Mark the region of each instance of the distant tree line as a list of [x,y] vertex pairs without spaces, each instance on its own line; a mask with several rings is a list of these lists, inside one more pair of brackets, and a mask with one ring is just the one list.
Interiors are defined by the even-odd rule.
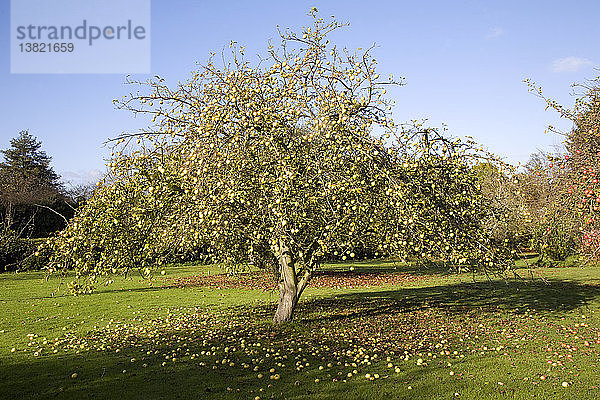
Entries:
[[0,270],[15,269],[30,255],[42,240],[53,232],[64,229],[69,219],[73,217],[76,208],[90,196],[90,188],[83,186],[67,190],[51,165],[51,158],[41,149],[42,143],[27,131],[21,131],[17,137],[12,139],[8,149],[0,150],[3,160],[0,164]]

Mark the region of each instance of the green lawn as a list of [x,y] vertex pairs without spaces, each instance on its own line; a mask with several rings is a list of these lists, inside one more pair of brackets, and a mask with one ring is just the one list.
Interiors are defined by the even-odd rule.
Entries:
[[269,323],[278,296],[265,276],[255,281],[259,288],[247,289],[247,276],[235,278],[215,276],[220,271],[206,266],[180,266],[171,268],[165,277],[156,277],[152,284],[137,277],[120,279],[90,296],[73,297],[64,291],[56,277],[46,282],[42,273],[2,274],[0,280],[0,398],[195,399],[264,399],[275,398],[302,399],[421,399],[485,398],[600,399],[600,267],[547,268],[535,270],[533,281],[489,281],[485,276],[451,275],[431,269],[421,270],[391,263],[357,263],[329,266],[327,275],[319,277],[305,293],[293,324],[277,329]]

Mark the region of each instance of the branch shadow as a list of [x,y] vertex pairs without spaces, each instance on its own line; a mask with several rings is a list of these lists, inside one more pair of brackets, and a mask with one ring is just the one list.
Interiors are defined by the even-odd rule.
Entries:
[[[600,296],[600,286],[567,281],[551,280],[546,283],[535,281],[514,282],[494,281],[467,283],[411,288],[407,288],[342,294],[334,297],[317,299],[301,303],[299,313],[302,322],[308,323],[329,321],[330,322],[354,318],[358,316],[373,316],[392,313],[402,313],[433,308],[449,313],[460,313],[470,310],[492,311],[505,310],[516,313],[521,313],[531,310],[555,313],[572,310],[586,305]],[[326,315],[319,314],[319,310],[327,310]]]

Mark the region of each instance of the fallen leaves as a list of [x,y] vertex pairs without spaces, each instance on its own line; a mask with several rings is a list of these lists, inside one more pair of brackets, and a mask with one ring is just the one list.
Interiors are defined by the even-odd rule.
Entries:
[[[410,291],[386,289],[376,292],[350,292],[332,297],[301,301],[294,324],[276,327],[268,323],[273,312],[273,305],[230,307],[183,307],[166,309],[148,316],[136,314],[126,318],[97,321],[93,329],[84,335],[74,333],[77,324],[68,325],[63,335],[53,338],[30,332],[24,347],[17,350],[39,358],[99,351],[115,362],[111,374],[142,374],[157,370],[166,373],[191,368],[226,379],[234,377],[244,383],[230,388],[252,397],[259,392],[266,397],[292,387],[330,383],[341,384],[359,379],[366,385],[395,379],[407,387],[418,389],[416,376],[438,376],[461,385],[483,378],[472,367],[484,359],[506,372],[489,380],[489,390],[510,391],[519,385],[560,386],[580,386],[579,367],[583,357],[598,357],[597,342],[600,332],[591,319],[566,313],[562,319],[551,317],[548,312],[529,308],[510,310],[488,304],[483,307],[457,306],[447,297],[422,299],[410,296]],[[348,284],[367,285],[374,282],[370,274],[349,272],[336,279],[324,273],[316,282],[329,285]],[[238,278],[221,276],[199,281],[197,276],[180,280],[191,284],[238,285]],[[377,281],[396,282],[414,279],[403,274],[390,274]],[[254,283],[265,282],[267,275],[254,274]],[[66,324],[72,323],[74,316],[65,315]]]
[[[352,289],[399,285],[426,279],[428,277],[405,273],[362,272],[348,271],[343,272],[335,271],[317,271],[310,282],[310,287],[315,288]],[[188,287],[204,287],[214,289],[240,289],[273,290],[277,289],[277,282],[273,276],[267,272],[255,272],[232,275],[223,274],[211,275],[197,275],[179,278],[168,278],[164,280],[163,286]]]

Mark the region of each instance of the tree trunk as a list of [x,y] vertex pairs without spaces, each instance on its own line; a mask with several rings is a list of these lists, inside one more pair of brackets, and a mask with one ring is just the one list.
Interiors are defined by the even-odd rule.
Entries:
[[298,285],[295,268],[289,247],[280,241],[277,252],[277,256],[279,263],[279,289],[280,293],[278,306],[273,319],[274,324],[279,324],[291,321],[298,299]]

